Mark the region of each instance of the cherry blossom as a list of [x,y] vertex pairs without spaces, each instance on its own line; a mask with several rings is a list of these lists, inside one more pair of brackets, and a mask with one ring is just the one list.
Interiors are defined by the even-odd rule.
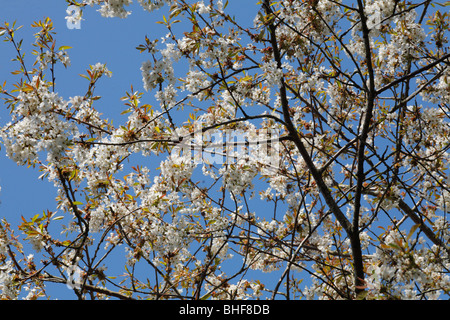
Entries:
[[[166,36],[156,39],[145,36],[136,48],[142,55],[140,74],[143,92],[132,86],[123,90],[121,118],[111,120],[103,117],[101,100],[95,89],[114,73],[104,63],[93,61],[82,75],[88,88],[66,98],[56,90],[55,64],[70,68],[69,46],[56,46],[57,36],[50,18],[35,22],[35,63],[30,67],[22,57],[22,49],[16,24],[6,23],[0,27],[0,35],[17,51],[18,81],[13,88],[1,83],[0,91],[11,116],[0,131],[1,142],[9,158],[19,165],[41,170],[41,178],[53,183],[57,192],[55,209],[24,218],[16,230],[5,220],[0,221],[0,287],[2,299],[45,298],[48,282],[68,285],[78,298],[171,299],[447,299],[449,294],[449,184],[449,58],[448,50],[449,14],[434,1],[414,2],[387,0],[353,1],[261,1],[248,9],[248,20],[235,19],[227,1],[194,1],[124,0],[85,0],[76,4],[81,11],[96,9],[100,18],[133,18],[133,10],[169,10],[159,23],[167,28]],[[78,278],[74,286],[74,270]]]

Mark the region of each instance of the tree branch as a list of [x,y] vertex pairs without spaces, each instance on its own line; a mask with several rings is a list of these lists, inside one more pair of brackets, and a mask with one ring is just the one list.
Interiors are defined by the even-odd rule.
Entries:
[[421,68],[414,71],[400,78],[395,80],[381,88],[376,91],[377,96],[378,95],[383,92],[400,83],[417,75],[425,71],[426,71],[450,58],[450,52],[442,57]]
[[[316,167],[307,150],[300,138],[300,136],[291,119],[289,111],[289,105],[287,97],[286,86],[283,78],[282,77],[280,88],[280,99],[286,128],[289,133],[289,137],[295,144],[306,164],[328,206],[346,232],[350,234],[353,232],[351,224],[332,197],[331,193],[323,179],[320,172]],[[279,68],[281,69],[281,56],[276,37],[276,27],[272,20],[268,27],[270,32],[272,49],[273,49],[274,58]],[[264,0],[264,7],[267,15],[273,14],[269,0]]]

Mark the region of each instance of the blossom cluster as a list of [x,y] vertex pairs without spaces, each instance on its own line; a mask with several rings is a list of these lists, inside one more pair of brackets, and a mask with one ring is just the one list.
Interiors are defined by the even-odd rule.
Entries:
[[[104,17],[112,18],[115,17],[122,18],[126,18],[132,13],[126,9],[126,6],[130,6],[133,2],[132,0],[110,0],[106,1],[102,0],[83,0],[81,4],[91,6],[96,5],[100,5],[99,13]],[[166,3],[169,1],[165,0],[138,0],[138,3],[147,11],[151,12],[162,7]]]
[[[81,280],[70,288],[81,298],[88,292],[95,298],[111,297],[245,299],[272,297],[319,299],[439,299],[449,294],[449,223],[446,216],[450,205],[449,138],[449,81],[448,54],[435,41],[445,36],[426,34],[424,27],[428,5],[389,0],[373,0],[349,4],[343,1],[262,1],[253,13],[255,18],[240,22],[227,13],[227,2],[138,0],[143,9],[152,11],[170,3],[170,15],[162,19],[169,32],[161,39],[146,39],[137,49],[144,55],[140,70],[145,93],[133,88],[121,98],[125,106],[118,125],[103,117],[101,100],[94,92],[101,78],[113,76],[104,63],[91,64],[83,76],[89,83],[87,91],[67,98],[56,92],[54,83],[46,80],[57,62],[71,66],[65,47],[37,53],[36,69],[29,72],[21,58],[22,79],[12,92],[1,87],[12,117],[0,132],[7,156],[20,165],[37,166],[57,190],[57,210],[23,219],[19,228],[38,257],[26,254],[3,220],[0,226],[0,286],[3,298],[18,298],[20,286],[29,298],[45,295],[45,281],[70,283],[75,269]],[[132,0],[84,0],[79,6],[100,6],[101,16],[127,18]],[[440,32],[449,32],[437,18],[443,15],[436,13],[426,22]],[[119,255],[124,259],[123,269],[104,267]],[[46,27],[42,26],[41,48],[51,48],[53,38],[45,37]],[[278,277],[274,286],[264,281],[261,271]],[[16,44],[11,27],[0,28]],[[52,228],[60,228],[61,234],[54,234]]]

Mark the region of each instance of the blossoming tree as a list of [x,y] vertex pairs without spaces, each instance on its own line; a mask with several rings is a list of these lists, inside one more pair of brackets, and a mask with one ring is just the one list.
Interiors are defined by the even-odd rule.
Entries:
[[[15,23],[5,23],[0,29],[1,36],[17,50],[18,80],[13,89],[0,88],[11,118],[0,134],[8,157],[20,165],[38,168],[57,188],[57,210],[24,218],[17,231],[4,219],[0,225],[0,286],[3,298],[45,298],[48,283],[68,284],[79,298],[164,299],[428,299],[447,298],[450,293],[449,171],[450,55],[448,50],[449,14],[445,4],[436,1],[372,0],[345,1],[337,0],[259,0],[249,21],[237,21],[228,10],[223,1],[138,0],[143,9],[153,11],[165,6],[169,13],[159,21],[168,29],[162,40],[146,37],[136,49],[142,52],[142,79],[146,93],[124,88],[122,126],[102,117],[101,104],[95,90],[101,78],[112,74],[103,64],[91,65],[84,76],[88,82],[88,89],[73,97],[62,97],[55,89],[55,64],[71,65],[66,46],[58,47],[51,19],[36,22],[35,64],[26,65]],[[128,18],[131,0],[66,1],[80,10],[74,21],[93,5],[104,17]],[[158,159],[159,168],[145,166],[150,158]]]

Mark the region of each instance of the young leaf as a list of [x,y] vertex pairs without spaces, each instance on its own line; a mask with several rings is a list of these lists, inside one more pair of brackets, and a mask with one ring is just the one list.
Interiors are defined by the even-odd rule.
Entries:
[[60,47],[59,47],[58,51],[67,50],[73,48],[69,46],[62,46]]

